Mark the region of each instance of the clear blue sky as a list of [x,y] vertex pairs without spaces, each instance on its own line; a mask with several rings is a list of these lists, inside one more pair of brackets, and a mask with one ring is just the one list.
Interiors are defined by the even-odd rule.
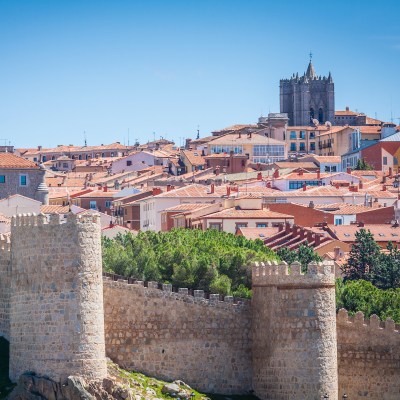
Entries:
[[195,137],[198,124],[203,137],[211,131],[237,123],[254,123],[260,115],[279,111],[279,79],[289,77],[294,72],[302,73],[307,67],[309,51],[314,52],[313,61],[317,74],[325,75],[331,70],[335,83],[337,110],[347,106],[384,120],[400,116],[400,30],[399,25],[400,6],[397,1],[237,1],[231,0],[133,1],[89,1],[0,0],[0,139],[7,139],[17,147],[52,146],[59,144],[82,144],[85,130],[89,145],[119,141],[127,143],[129,128],[131,145],[137,137],[141,143],[162,136],[180,143],[182,137]]

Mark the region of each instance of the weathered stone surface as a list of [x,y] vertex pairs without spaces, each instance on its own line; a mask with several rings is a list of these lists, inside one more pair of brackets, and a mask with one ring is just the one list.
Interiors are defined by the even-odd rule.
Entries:
[[161,391],[165,394],[177,394],[181,390],[179,385],[178,385],[174,383],[168,383],[164,385]]

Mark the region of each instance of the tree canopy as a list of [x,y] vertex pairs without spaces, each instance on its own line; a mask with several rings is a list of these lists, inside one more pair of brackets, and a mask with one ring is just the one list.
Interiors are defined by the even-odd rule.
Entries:
[[239,297],[251,297],[251,271],[250,264],[254,261],[265,261],[277,259],[276,254],[272,251],[260,240],[249,240],[242,236],[236,236],[231,234],[210,229],[205,231],[184,229],[175,229],[168,232],[140,232],[135,236],[129,232],[123,235],[119,235],[113,240],[103,237],[103,269],[108,272],[143,280],[153,280],[165,283],[170,283],[176,286],[209,291],[216,293],[237,295]]

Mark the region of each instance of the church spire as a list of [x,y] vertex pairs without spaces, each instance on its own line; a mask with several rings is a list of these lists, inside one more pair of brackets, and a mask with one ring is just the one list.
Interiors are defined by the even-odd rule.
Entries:
[[310,55],[310,59],[306,74],[307,77],[312,79],[316,79],[317,77],[315,70],[312,64],[312,52],[310,52],[309,57]]

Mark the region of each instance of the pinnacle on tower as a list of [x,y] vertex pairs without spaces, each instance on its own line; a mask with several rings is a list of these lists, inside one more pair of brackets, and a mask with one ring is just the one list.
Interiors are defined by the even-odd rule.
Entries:
[[306,75],[307,77],[312,79],[316,79],[317,77],[315,70],[312,64],[311,59],[310,60],[307,70]]

